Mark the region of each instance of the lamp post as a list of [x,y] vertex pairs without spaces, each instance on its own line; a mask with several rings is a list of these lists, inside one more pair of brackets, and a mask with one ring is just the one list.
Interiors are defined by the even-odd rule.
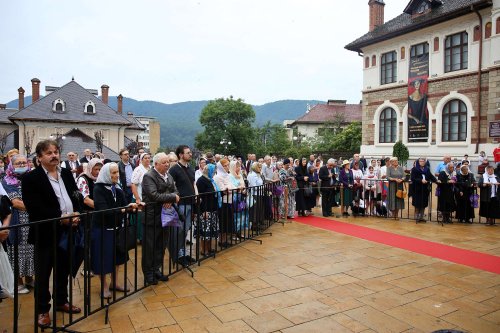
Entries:
[[58,132],[55,133],[50,135],[49,138],[56,141],[57,142],[59,147],[59,151],[60,155],[62,155],[63,149],[63,142],[66,138],[67,137],[63,134]]
[[220,145],[223,145],[224,149],[224,154],[227,155],[227,150],[228,146],[232,145],[231,144],[231,141],[230,141],[225,138],[223,138],[222,140],[221,138]]

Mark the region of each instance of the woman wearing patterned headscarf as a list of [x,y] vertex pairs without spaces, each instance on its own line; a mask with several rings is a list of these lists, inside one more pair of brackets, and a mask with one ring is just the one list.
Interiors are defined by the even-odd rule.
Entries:
[[[117,231],[122,225],[125,214],[123,210],[110,210],[112,209],[126,206],[127,202],[123,190],[117,185],[119,181],[119,172],[118,165],[114,162],[103,165],[94,187],[94,206],[96,211],[93,215],[91,255],[91,268],[94,273],[100,275],[101,281],[101,297],[106,298],[111,298],[110,290],[125,291],[126,286],[119,286],[118,277],[116,272],[117,266],[122,265],[128,261],[128,253],[122,253],[115,248]],[[106,275],[113,272],[114,281],[109,285],[106,279]],[[132,203],[128,206],[132,208],[137,208],[136,203]]]
[[200,236],[201,244],[201,255],[206,256],[214,252],[211,242],[214,239],[218,239],[219,227],[218,211],[222,206],[222,197],[219,189],[214,179],[216,168],[215,164],[208,164],[203,168],[202,175],[197,181],[196,184],[199,195],[199,202],[195,228],[195,234]]
[[[28,224],[29,220],[27,212],[22,199],[21,186],[21,178],[28,170],[26,157],[22,155],[17,154],[11,156],[2,184],[12,204],[12,214],[10,223],[4,226],[9,226]],[[18,293],[25,294],[29,292],[29,288],[34,288],[34,283],[33,279],[34,271],[34,245],[28,243],[29,227],[24,227],[19,229],[11,229],[9,236],[10,244],[7,251],[10,259],[11,266],[14,267],[14,250],[17,245],[18,249],[18,262],[19,266],[18,287]],[[22,281],[24,276],[25,282]]]
[[77,178],[77,186],[84,199],[84,210],[89,211],[94,211],[93,191],[95,182],[103,165],[102,161],[97,158],[92,158],[87,164],[85,169],[83,173]]

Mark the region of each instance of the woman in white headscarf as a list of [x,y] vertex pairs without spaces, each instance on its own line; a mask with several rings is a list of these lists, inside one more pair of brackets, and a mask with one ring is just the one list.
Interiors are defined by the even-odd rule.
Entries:
[[243,176],[241,172],[241,163],[238,161],[232,161],[229,166],[230,171],[229,180],[235,190],[234,189],[232,197],[233,209],[233,219],[235,226],[235,230],[238,237],[244,237],[247,235],[249,227],[248,214],[248,209],[246,206],[246,188]]
[[[116,236],[117,232],[122,226],[125,215],[125,210],[110,209],[127,206],[127,203],[123,190],[117,185],[119,181],[119,172],[118,165],[112,162],[104,165],[100,172],[94,187],[94,203],[95,211],[92,222],[91,267],[94,274],[100,275],[101,281],[101,297],[106,298],[111,298],[110,290],[125,291],[126,286],[120,286],[117,274],[117,266],[125,264],[128,260],[128,253],[123,253],[115,248],[117,239]],[[109,285],[105,276],[113,272],[114,280]],[[135,202],[128,205],[132,209],[138,208]],[[112,257],[116,254],[115,258]]]
[[494,169],[492,166],[488,166],[479,181],[478,185],[480,189],[480,204],[479,215],[486,218],[486,223],[489,225],[495,225],[495,219],[500,218],[500,178],[494,174]]
[[84,210],[89,211],[94,210],[93,191],[95,182],[103,165],[102,161],[97,158],[92,158],[86,165],[83,172],[77,179],[77,186],[79,191],[82,195],[84,199]]
[[229,246],[230,235],[234,232],[233,222],[232,205],[232,200],[231,191],[235,188],[229,180],[229,166],[230,162],[224,158],[217,163],[217,174],[213,178],[219,190],[222,194],[222,205],[219,211],[219,227],[221,234],[219,245],[223,248],[225,248]]

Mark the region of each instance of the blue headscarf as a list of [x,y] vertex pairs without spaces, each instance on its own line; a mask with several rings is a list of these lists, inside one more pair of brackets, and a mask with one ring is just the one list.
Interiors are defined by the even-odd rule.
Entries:
[[216,170],[216,165],[210,163],[206,165],[207,171],[208,169],[207,175],[208,173],[208,179],[210,180],[214,187],[217,192],[218,206],[219,208],[222,207],[222,197],[219,189],[214,179],[214,175]]

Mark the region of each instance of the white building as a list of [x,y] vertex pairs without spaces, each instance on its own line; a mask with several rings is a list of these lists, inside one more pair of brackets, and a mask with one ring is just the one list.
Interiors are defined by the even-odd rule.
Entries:
[[401,140],[409,147],[411,158],[425,156],[438,161],[445,153],[460,158],[465,154],[473,157],[483,150],[490,156],[500,140],[488,127],[497,126],[500,121],[500,0],[487,1],[483,0],[411,0],[402,14],[384,24],[384,0],[370,0],[370,32],[344,47],[363,56],[363,133],[361,153],[368,156],[391,156],[394,142]]

